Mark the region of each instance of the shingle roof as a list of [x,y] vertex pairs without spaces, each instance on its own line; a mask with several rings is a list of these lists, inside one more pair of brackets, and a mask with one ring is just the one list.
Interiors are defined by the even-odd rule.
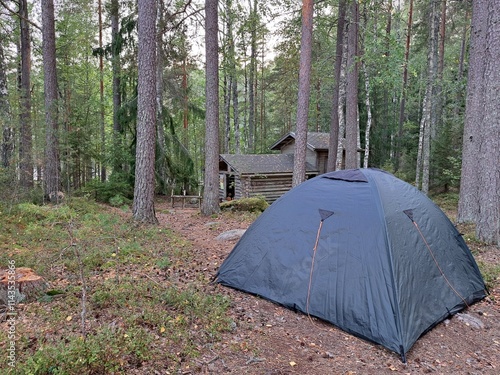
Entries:
[[[293,164],[294,154],[253,154],[249,155],[235,154],[221,154],[219,158],[226,163],[234,170],[242,174],[259,174],[282,173],[293,173]],[[309,163],[306,163],[306,172],[318,172],[316,168]]]
[[[307,132],[307,146],[314,151],[321,150],[328,150],[329,144],[329,140],[330,134],[321,132]],[[279,150],[286,144],[294,141],[296,136],[294,132],[289,132],[279,139],[276,143],[271,146],[271,150]]]

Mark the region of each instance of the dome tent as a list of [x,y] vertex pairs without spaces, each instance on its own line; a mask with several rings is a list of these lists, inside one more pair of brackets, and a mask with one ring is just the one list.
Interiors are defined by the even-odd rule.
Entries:
[[379,344],[399,354],[406,362],[406,354],[420,336],[441,321],[486,296],[485,285],[473,256],[459,233],[443,212],[429,199],[414,187],[386,172],[374,169],[355,169],[326,173],[300,184],[273,203],[248,229],[222,264],[217,274],[217,283],[260,296],[289,308],[303,312],[327,321],[343,330],[365,339]]

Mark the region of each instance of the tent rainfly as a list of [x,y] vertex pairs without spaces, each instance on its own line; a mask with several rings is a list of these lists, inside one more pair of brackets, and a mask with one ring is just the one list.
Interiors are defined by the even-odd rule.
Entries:
[[248,229],[222,264],[217,274],[217,283],[257,295],[287,307],[327,321],[347,332],[385,347],[399,354],[405,363],[407,353],[420,336],[446,318],[484,298],[487,293],[480,271],[467,245],[452,223],[436,205],[416,188],[386,172],[374,169],[355,169],[326,173],[300,184],[273,203]]

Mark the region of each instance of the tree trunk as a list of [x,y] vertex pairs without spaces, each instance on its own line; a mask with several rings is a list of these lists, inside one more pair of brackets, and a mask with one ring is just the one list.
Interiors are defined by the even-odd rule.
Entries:
[[135,221],[153,224],[157,223],[154,206],[155,180],[156,111],[156,32],[156,0],[138,0],[138,94],[136,160],[133,211],[133,217]]
[[242,50],[243,56],[244,66],[243,70],[244,74],[244,82],[243,86],[244,90],[244,100],[243,123],[242,127],[243,129],[243,139],[246,140],[246,144],[243,142],[243,153],[248,153],[248,101],[249,103],[248,96],[248,68],[247,70],[248,64],[245,62],[247,61],[246,48],[245,40],[244,37],[242,43],[243,45]]
[[13,285],[15,289],[16,303],[23,302],[31,302],[35,301],[44,294],[48,287],[48,285],[45,280],[34,272],[31,268],[21,267],[16,267],[14,275],[15,282],[12,284],[11,274],[9,274],[9,269],[0,270],[0,305],[7,305],[8,303],[7,294]]
[[224,109],[224,136],[223,153],[229,153],[230,141],[230,128],[231,120],[230,111],[232,91],[232,80],[230,74],[228,77],[228,72],[226,71],[224,72],[223,87]]
[[347,66],[346,108],[346,134],[345,149],[346,153],[345,168],[348,169],[359,168],[358,157],[358,79],[358,66],[357,62],[358,50],[358,5],[356,0],[353,0],[350,5],[350,12],[348,28],[348,43]]
[[480,146],[482,139],[481,124],[484,124],[484,91],[485,83],[483,77],[485,69],[485,63],[487,26],[486,22],[488,15],[488,0],[477,0],[472,3],[471,37],[470,46],[465,117],[463,140],[461,175],[459,202],[457,218],[458,222],[475,222],[479,214],[479,201],[478,197],[480,170],[479,160],[480,156]]
[[59,203],[59,191],[61,187],[60,176],[58,133],[58,98],[57,85],[56,62],[55,28],[54,13],[54,5],[53,0],[42,0],[42,15],[43,55],[44,77],[45,99],[46,137],[45,162],[44,176],[45,188],[45,194],[52,203]]
[[[1,166],[8,169],[11,165],[11,161],[14,149],[14,130],[11,123],[11,113],[8,99],[7,70],[7,66],[4,53],[3,44],[0,42],[0,121],[2,133],[1,150],[1,158],[0,156]],[[4,36],[1,33],[2,39]]]
[[327,171],[333,171],[336,169],[337,159],[337,152],[339,144],[339,102],[340,84],[342,63],[345,21],[346,5],[346,0],[339,0],[338,20],[337,25],[336,48],[334,71],[334,75],[335,83],[333,95],[329,143],[329,150],[327,164]]
[[302,5],[302,22],[301,41],[300,58],[299,81],[298,94],[297,117],[294,157],[293,177],[292,186],[296,186],[306,180],[306,161],[307,141],[308,119],[310,88],[311,61],[312,55],[313,12],[314,0],[303,0]]
[[120,59],[120,51],[121,47],[118,45],[119,29],[119,4],[118,0],[111,0],[111,7],[110,11],[112,39],[111,58],[113,77],[113,146],[114,150],[113,167],[113,172],[119,172],[123,170],[121,159],[118,155],[120,154],[122,145],[122,134],[123,130],[121,124],[119,115],[121,106],[121,96],[120,85],[121,87],[120,68],[121,64]]
[[[240,132],[239,117],[238,94],[238,90],[237,77],[236,72],[232,81],[233,108],[234,126],[235,151],[236,155],[241,153],[240,142]],[[235,65],[234,68],[235,70]]]
[[369,164],[370,146],[370,133],[372,125],[372,114],[371,110],[370,89],[370,83],[366,65],[363,60],[362,65],[364,76],[366,94],[365,99],[365,103],[367,114],[367,121],[365,133],[365,145],[363,167],[367,169]]
[[267,136],[267,130],[265,124],[265,81],[264,72],[265,60],[264,62],[265,54],[265,41],[263,41],[261,52],[261,71],[260,94],[260,124],[261,130],[260,139],[261,137],[260,148],[261,152],[264,152],[265,147],[267,146],[265,141]]
[[[383,100],[382,105],[383,111],[383,115],[381,123],[382,129],[382,142],[388,145],[385,148],[385,152],[384,159],[390,159],[391,155],[392,147],[389,146],[391,142],[391,120],[390,116],[391,112],[390,104],[390,100],[389,93],[390,95],[389,85],[385,85],[383,92]],[[392,26],[393,4],[393,0],[388,0],[387,9],[387,21],[385,31],[385,45],[384,60],[388,61],[391,53],[391,38]]]
[[396,150],[395,161],[395,171],[397,172],[400,167],[402,153],[403,127],[406,116],[405,115],[405,110],[408,81],[408,67],[410,47],[413,15],[413,0],[410,0],[408,16],[407,30],[406,39],[404,60],[403,71],[403,79],[401,96],[399,117],[398,126],[398,133]]
[[446,10],[447,4],[446,0],[441,0],[441,8],[439,13],[440,23],[439,21],[437,40],[436,42],[437,46],[435,54],[436,54],[437,65],[436,82],[434,87],[432,112],[433,118],[432,123],[433,125],[431,134],[431,138],[435,139],[437,135],[441,132],[441,128],[443,123],[443,109],[446,99],[443,95],[443,82],[444,60],[445,47],[446,25]]
[[[459,65],[457,75],[457,82],[461,82],[463,78],[464,74],[464,64],[468,40],[467,39],[468,31],[469,27],[468,27],[467,23],[464,23],[461,39],[461,44],[459,61]],[[463,90],[459,89],[456,92],[456,102],[454,108],[454,115],[455,119],[454,122],[459,124],[463,121],[461,108],[463,101]],[[465,19],[468,20],[470,16],[470,12],[467,10],[465,15]]]
[[258,0],[253,0],[249,0],[251,24],[251,48],[250,61],[248,85],[249,102],[248,127],[248,153],[254,153],[255,151],[255,89],[257,50],[257,10]]
[[480,176],[479,181],[479,213],[476,225],[476,235],[479,240],[495,245],[500,245],[500,95],[500,3],[496,1],[487,1],[487,21],[482,23],[487,25],[486,40],[486,51],[483,57],[486,61],[484,73],[484,108],[477,108],[484,112],[484,118],[480,124],[481,130],[481,141],[479,151]]
[[431,148],[431,142],[435,135],[436,123],[437,119],[436,114],[437,100],[435,91],[437,79],[438,50],[439,38],[439,22],[440,18],[439,5],[440,0],[433,0],[431,3],[431,23],[429,51],[429,61],[427,87],[428,109],[426,123],[424,130],[423,158],[422,173],[422,192],[428,195],[430,184],[430,170]]
[[341,73],[339,85],[339,101],[337,111],[338,111],[339,125],[339,141],[337,151],[337,163],[336,168],[337,170],[345,168],[345,143],[346,121],[345,111],[346,105],[347,69],[347,57],[348,45],[347,41],[348,37],[345,29],[342,56],[342,60]]
[[219,83],[218,64],[218,0],[205,0],[205,34],[206,56],[206,119],[205,142],[205,168],[203,200],[201,209],[203,216],[208,216],[220,212],[219,203],[219,127],[219,93],[218,87]]
[[[226,16],[226,39],[225,43],[227,47],[226,53],[224,53],[225,60],[224,79],[224,100],[225,126],[224,149],[225,153],[233,153],[236,147],[231,148],[231,101],[233,108],[233,124],[237,123],[236,115],[238,114],[234,112],[235,105],[234,100],[237,100],[237,96],[234,95],[234,89],[236,77],[235,46],[235,41],[233,36],[234,18],[234,13],[232,7],[232,0],[225,0]],[[236,128],[235,128],[233,133],[236,138]]]
[[163,34],[159,31],[164,29],[165,25],[165,21],[164,16],[165,12],[164,5],[164,1],[160,0],[158,3],[157,21],[156,46],[156,55],[157,59],[156,66],[156,142],[158,154],[154,156],[158,160],[157,167],[159,193],[167,195],[169,193],[167,184],[168,182],[168,166],[166,162],[166,156],[167,150],[165,134],[165,128],[163,110],[163,105],[164,79],[163,75],[164,63]]
[[[100,86],[100,130],[101,134],[100,157],[101,166],[100,175],[101,181],[105,182],[107,178],[106,173],[106,149],[105,145],[106,143],[105,120],[104,88],[104,72],[103,53],[101,52],[99,55]],[[101,51],[103,50],[103,39],[102,30],[103,26],[102,21],[102,6],[101,4],[102,0],[98,0],[98,12],[99,34],[99,47]]]
[[420,174],[422,177],[422,185],[421,189],[423,193],[427,194],[429,190],[430,151],[433,128],[435,119],[432,112],[435,98],[434,91],[437,75],[438,32],[439,30],[439,19],[438,2],[441,0],[432,0],[430,5],[431,9],[430,15],[429,46],[427,64],[427,70],[426,89],[422,106],[422,116],[420,124],[419,147],[419,155],[417,159],[416,180],[416,186],[419,187],[420,183]]
[[31,100],[31,45],[30,30],[28,20],[28,6],[26,0],[21,0],[19,4],[20,23],[21,35],[21,72],[20,95],[20,113],[19,117],[20,121],[19,154],[20,184],[24,189],[29,189],[33,187],[33,171],[32,138]]

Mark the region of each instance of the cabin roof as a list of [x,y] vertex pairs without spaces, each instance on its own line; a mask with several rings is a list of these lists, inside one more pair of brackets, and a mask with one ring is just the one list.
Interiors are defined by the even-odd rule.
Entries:
[[[236,154],[220,154],[220,160],[224,162],[233,170],[241,174],[262,174],[285,173],[293,173],[293,162],[294,158],[293,154],[252,154],[248,155]],[[306,163],[306,173],[318,173],[318,170],[314,166],[309,163]]]
[[[307,147],[314,151],[324,150],[328,150],[329,144],[329,140],[330,134],[321,132],[307,132]],[[295,142],[296,136],[295,132],[289,132],[283,136],[276,142],[271,146],[270,150],[279,150],[288,144]]]

